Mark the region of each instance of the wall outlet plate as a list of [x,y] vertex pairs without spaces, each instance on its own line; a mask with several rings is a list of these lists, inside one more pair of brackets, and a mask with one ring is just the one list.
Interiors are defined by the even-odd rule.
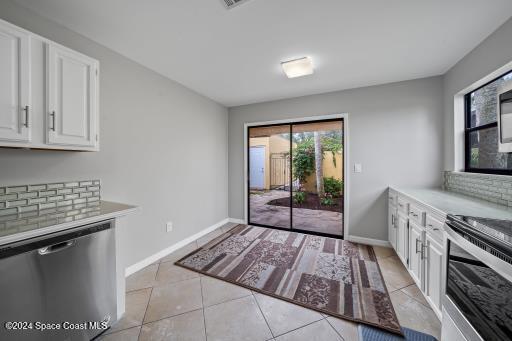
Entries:
[[362,173],[362,164],[357,163],[355,164],[354,165],[354,172],[357,173]]
[[173,223],[171,222],[167,222],[166,226],[166,230],[167,232],[171,232],[173,229]]

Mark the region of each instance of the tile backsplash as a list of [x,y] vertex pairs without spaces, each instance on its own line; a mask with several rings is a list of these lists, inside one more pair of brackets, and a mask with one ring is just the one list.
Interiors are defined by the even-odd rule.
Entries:
[[30,185],[0,187],[0,216],[23,213],[24,212],[35,211],[58,207],[94,202],[100,200],[100,189],[101,187],[100,180],[88,180],[84,181],[77,181]]
[[447,190],[474,197],[498,204],[512,207],[512,176],[474,173],[456,172],[447,171],[444,174],[444,188]]

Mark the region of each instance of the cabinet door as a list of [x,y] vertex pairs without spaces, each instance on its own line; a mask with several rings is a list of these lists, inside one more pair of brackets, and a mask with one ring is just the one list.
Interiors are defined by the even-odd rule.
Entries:
[[30,141],[30,39],[29,33],[19,30],[4,22],[0,21],[0,140],[15,142],[25,142]]
[[411,276],[414,280],[419,288],[423,289],[423,240],[424,242],[423,236],[424,232],[422,228],[415,223],[411,221],[409,223],[409,267]]
[[47,90],[48,102],[47,129],[47,143],[54,145],[85,147],[96,147],[98,138],[97,134],[98,114],[98,66],[96,61],[76,52],[54,44],[49,44],[47,48],[47,75],[48,81]]
[[396,231],[397,227],[396,210],[396,207],[393,205],[389,205],[388,212],[388,239],[392,247],[396,250],[396,239],[397,235]]
[[443,246],[430,236],[427,234],[426,241],[425,255],[426,259],[425,263],[426,271],[425,270],[426,275],[425,296],[439,317],[441,316],[442,306],[442,297],[443,259]]
[[407,265],[408,257],[408,231],[409,227],[408,226],[409,222],[407,217],[399,213],[398,213],[397,217],[398,227],[397,225],[396,250],[398,255],[402,262]]

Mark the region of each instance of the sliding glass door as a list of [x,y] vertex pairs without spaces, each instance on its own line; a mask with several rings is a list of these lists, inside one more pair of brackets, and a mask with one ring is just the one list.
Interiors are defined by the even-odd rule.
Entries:
[[290,125],[273,125],[269,126],[253,127],[249,128],[248,154],[249,184],[249,221],[253,224],[287,229],[291,228],[290,201],[290,183],[291,179],[290,160]]
[[343,180],[344,154],[343,149],[344,139],[342,119],[272,125],[248,127],[248,187],[249,224],[284,229],[290,229],[315,234],[343,237]]

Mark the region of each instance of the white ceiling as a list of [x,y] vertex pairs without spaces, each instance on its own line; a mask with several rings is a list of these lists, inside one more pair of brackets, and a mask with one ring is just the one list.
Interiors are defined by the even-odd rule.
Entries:
[[[512,0],[253,0],[227,11],[220,0],[15,0],[21,4],[134,60],[226,106],[231,106],[437,75],[442,74],[509,18],[512,14]],[[280,68],[280,61],[311,55],[316,68],[315,75],[288,80]]]

